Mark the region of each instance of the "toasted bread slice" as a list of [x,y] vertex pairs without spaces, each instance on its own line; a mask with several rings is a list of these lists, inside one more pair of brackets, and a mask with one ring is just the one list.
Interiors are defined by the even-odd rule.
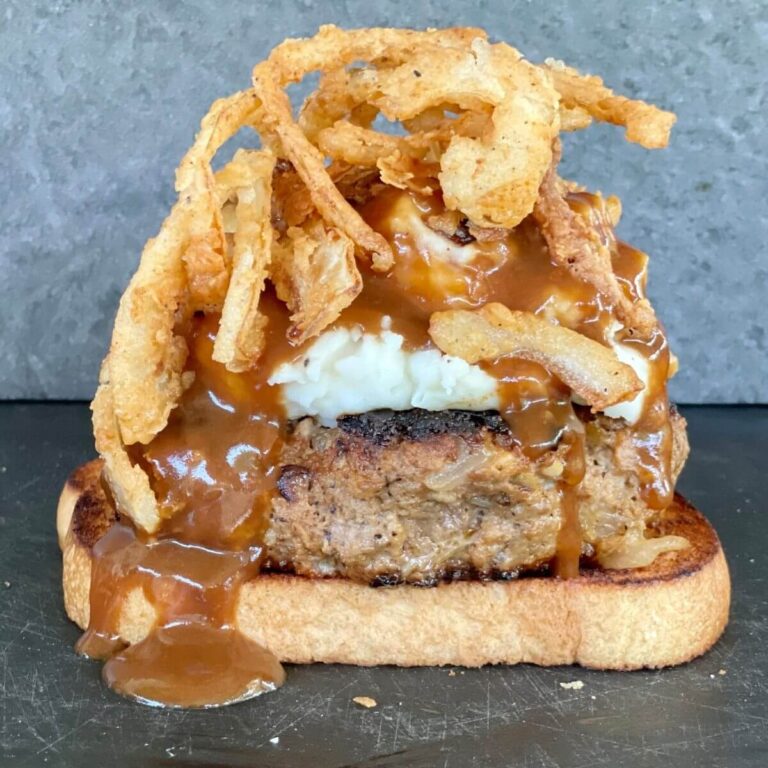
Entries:
[[[400,666],[512,664],[524,662],[545,665],[575,664],[602,669],[655,668],[682,663],[702,654],[716,642],[727,624],[730,599],[730,576],[718,537],[706,519],[680,495],[654,525],[660,535],[674,534],[686,537],[691,547],[661,555],[648,567],[624,570],[582,569],[580,577],[565,581],[536,574],[509,581],[459,581],[428,588],[406,585],[377,588],[341,579],[314,579],[285,575],[263,575],[245,584],[238,597],[237,619],[240,630],[288,663],[324,662],[363,665],[391,664]],[[100,483],[101,461],[93,461],[77,469],[66,482],[58,505],[57,528],[63,555],[63,587],[67,613],[82,629],[88,625],[92,546],[117,517]],[[128,643],[138,642],[148,634],[155,620],[154,608],[138,590],[124,601],[119,632]]]

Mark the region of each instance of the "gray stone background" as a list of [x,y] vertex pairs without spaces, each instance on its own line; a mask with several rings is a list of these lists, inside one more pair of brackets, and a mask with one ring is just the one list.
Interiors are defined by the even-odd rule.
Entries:
[[669,149],[653,153],[625,143],[619,130],[602,125],[566,140],[566,172],[583,183],[622,196],[625,212],[619,234],[652,255],[650,292],[683,364],[672,393],[681,402],[768,402],[768,259],[766,81],[768,62],[768,3],[720,0],[675,1],[507,2],[503,0],[342,0],[140,2],[5,0],[0,13],[0,398],[91,398],[118,299],[137,262],[143,242],[157,230],[172,200],[173,171],[211,100],[248,84],[252,65],[283,37],[311,34],[319,24],[422,26],[469,24],[485,26],[494,38],[507,40],[535,61],[551,55],[603,76],[616,89],[675,110],[680,118]]

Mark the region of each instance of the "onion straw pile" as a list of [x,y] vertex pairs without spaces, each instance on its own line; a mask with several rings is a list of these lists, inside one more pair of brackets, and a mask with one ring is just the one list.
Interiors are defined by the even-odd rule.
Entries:
[[[630,331],[646,337],[657,324],[647,300],[634,301],[623,292],[613,272],[608,248],[563,198],[569,187],[557,176],[560,132],[585,128],[593,119],[625,126],[627,139],[649,148],[666,146],[675,115],[612,93],[598,77],[582,75],[559,62],[532,65],[508,44],[490,44],[482,30],[467,28],[422,31],[387,29],[342,30],[326,25],[311,39],[286,40],[253,70],[253,86],[214,103],[176,173],[178,199],[157,236],[147,243],[138,269],[121,300],[109,353],[103,364],[93,408],[96,444],[119,508],[150,534],[158,528],[161,514],[147,475],[126,453],[126,445],[149,442],[163,429],[189,380],[184,370],[188,346],[177,330],[195,310],[222,314],[213,356],[232,373],[256,367],[265,341],[265,318],[258,306],[267,278],[290,311],[289,340],[297,344],[315,336],[335,320],[363,288],[357,259],[368,261],[374,270],[387,272],[394,262],[388,242],[364,221],[354,207],[384,185],[425,193],[440,191],[448,211],[459,212],[478,237],[514,227],[531,214],[539,223],[553,259],[596,287]],[[433,315],[431,337],[440,350],[474,361],[512,354],[543,362],[596,410],[632,397],[641,386],[633,372],[609,349],[569,329],[495,304],[474,312],[454,310]],[[258,131],[263,148],[238,151],[231,162],[215,173],[210,165],[218,149],[245,125]],[[316,70],[323,75],[296,117],[284,88]],[[401,125],[402,134],[376,131],[377,117]]]

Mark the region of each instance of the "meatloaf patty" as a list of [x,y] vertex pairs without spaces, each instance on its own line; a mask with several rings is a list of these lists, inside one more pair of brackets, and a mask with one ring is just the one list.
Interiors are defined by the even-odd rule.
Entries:
[[[563,469],[563,445],[534,461],[528,460],[514,444],[506,424],[497,413],[457,411],[431,412],[415,410],[400,412],[382,411],[341,419],[336,428],[325,428],[308,418],[295,423],[283,453],[278,488],[265,541],[268,567],[314,577],[339,576],[373,584],[399,583],[431,584],[441,579],[469,576],[484,578],[513,577],[523,570],[541,568],[552,559],[561,519],[557,481]],[[652,513],[642,500],[635,473],[620,469],[616,456],[625,423],[601,416],[587,423],[587,472],[578,492],[585,555],[601,539],[623,533],[629,524],[646,519]],[[680,473],[688,452],[684,418],[674,412],[674,478]]]

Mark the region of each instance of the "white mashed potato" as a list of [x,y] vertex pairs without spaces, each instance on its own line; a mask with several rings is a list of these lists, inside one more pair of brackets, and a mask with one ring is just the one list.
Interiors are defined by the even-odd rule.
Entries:
[[[292,362],[280,365],[269,379],[270,385],[281,385],[288,418],[315,416],[323,425],[333,426],[339,416],[379,409],[407,410],[414,407],[433,411],[451,409],[478,410],[498,409],[499,405],[495,380],[476,365],[471,365],[459,358],[443,354],[436,349],[415,351],[403,350],[404,337],[389,330],[385,321],[379,334],[364,333],[360,327],[334,329],[321,334],[306,352]],[[629,346],[614,342],[612,346],[620,360],[633,368],[644,384],[648,383],[648,361]],[[614,418],[623,418],[633,425],[641,415],[645,394],[641,391],[633,400],[607,408],[604,414]]]
[[278,367],[268,381],[273,385],[282,385],[284,400],[289,418],[314,415],[323,425],[333,425],[340,415],[362,413],[377,409],[405,410],[415,408],[436,411],[450,409],[481,410],[498,408],[496,381],[479,367],[435,350],[407,351],[403,349],[403,337],[385,328],[378,334],[365,333],[358,327],[334,329],[321,334],[305,353],[295,360]]
[[[630,424],[635,424],[639,419],[642,413],[649,381],[649,362],[645,357],[629,345],[620,343],[613,340],[611,345],[619,360],[632,368],[645,387],[631,400],[606,408],[604,414],[612,418],[623,418]],[[614,336],[621,326],[616,324]]]

